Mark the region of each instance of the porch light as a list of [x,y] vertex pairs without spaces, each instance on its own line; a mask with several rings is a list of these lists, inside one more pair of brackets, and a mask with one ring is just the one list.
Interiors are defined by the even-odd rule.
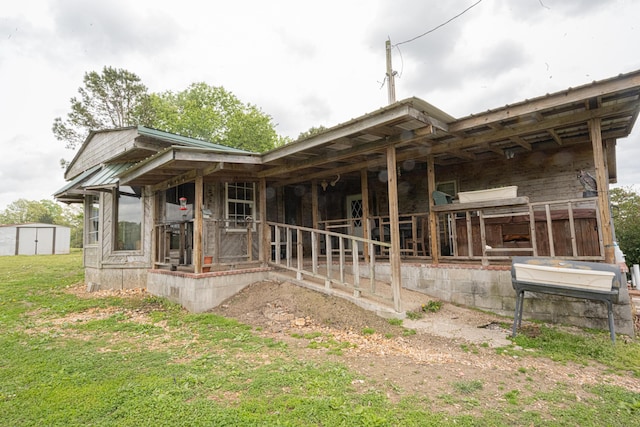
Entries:
[[181,197],[179,198],[180,206],[179,210],[185,211],[188,209],[187,206],[187,198],[185,197]]

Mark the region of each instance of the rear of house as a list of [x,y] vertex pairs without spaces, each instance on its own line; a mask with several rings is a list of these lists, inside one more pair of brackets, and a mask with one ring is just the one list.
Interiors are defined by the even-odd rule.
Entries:
[[[387,302],[396,313],[404,312],[400,289],[411,289],[449,301],[512,316],[515,300],[508,266],[513,256],[522,255],[615,263],[614,240],[608,194],[610,184],[616,182],[616,143],[630,134],[640,109],[640,71],[458,119],[419,99],[410,98],[333,127],[321,133],[260,155],[142,127],[92,132],[65,174],[70,183],[55,194],[60,201],[85,203],[85,279],[99,287],[144,287],[180,302],[194,311],[208,309],[250,282],[289,271],[293,279],[326,292],[348,291],[356,302],[368,295]],[[606,325],[606,313],[587,301],[541,298],[525,305],[525,316],[595,327]],[[625,287],[615,308],[618,331],[633,335],[632,309]]]

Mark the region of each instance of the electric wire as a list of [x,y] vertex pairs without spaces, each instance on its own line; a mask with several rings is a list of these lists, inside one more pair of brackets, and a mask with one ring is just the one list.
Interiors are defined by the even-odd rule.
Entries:
[[416,40],[433,32],[442,27],[446,25],[457,18],[461,16],[483,1],[479,0],[478,1],[461,12],[443,23],[417,36],[402,42],[397,43],[392,46],[396,47],[402,44],[405,44]]

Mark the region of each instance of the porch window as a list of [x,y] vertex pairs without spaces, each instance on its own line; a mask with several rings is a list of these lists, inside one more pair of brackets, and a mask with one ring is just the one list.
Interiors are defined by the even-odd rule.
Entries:
[[[246,230],[248,222],[254,220],[255,190],[255,183],[227,183],[225,192],[226,204],[225,220],[227,229],[232,230]],[[255,223],[252,221],[252,226],[255,231]]]
[[127,186],[121,186],[117,191],[117,202],[115,208],[117,218],[115,234],[116,239],[115,244],[115,250],[123,250],[128,251],[141,249],[141,228],[143,211],[142,207],[141,189]]
[[86,231],[87,229],[86,238],[86,244],[90,245],[98,243],[99,233],[99,197],[97,196],[91,195],[87,197],[87,207],[86,205],[87,218]]

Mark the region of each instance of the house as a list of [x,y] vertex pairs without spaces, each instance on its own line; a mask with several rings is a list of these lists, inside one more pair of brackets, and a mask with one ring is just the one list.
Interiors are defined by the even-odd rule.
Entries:
[[37,255],[70,254],[70,228],[66,226],[40,223],[27,223],[16,225],[0,225],[0,256],[13,255]]
[[[145,287],[152,293],[166,296],[197,312],[209,309],[248,284],[269,277],[281,277],[324,292],[343,296],[366,307],[403,314],[402,289],[419,291],[444,300],[507,315],[512,314],[516,303],[509,270],[512,255],[554,256],[567,259],[615,263],[614,239],[608,195],[610,183],[616,183],[616,141],[629,135],[640,110],[640,70],[457,119],[418,98],[408,98],[319,133],[260,155],[142,127],[91,132],[65,173],[68,184],[54,195],[60,201],[85,204],[85,280],[96,288]],[[606,328],[607,311],[589,301],[542,297],[525,302],[525,316],[590,327]],[[627,290],[622,288],[615,314],[617,332],[633,335],[632,309]],[[588,171],[595,189],[583,183]]]

